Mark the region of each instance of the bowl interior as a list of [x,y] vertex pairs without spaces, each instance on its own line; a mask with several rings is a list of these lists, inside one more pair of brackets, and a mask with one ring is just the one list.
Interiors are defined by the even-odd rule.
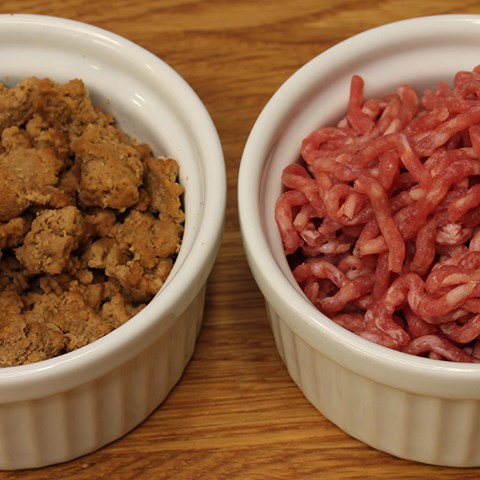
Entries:
[[[429,379],[438,376],[441,391],[440,378],[452,370],[458,373],[457,379],[480,378],[480,366],[463,364],[449,365],[445,362],[415,357],[390,350],[367,341],[336,325],[313,307],[300,290],[287,263],[274,217],[275,202],[282,190],[280,178],[283,168],[299,159],[301,140],[318,127],[333,125],[345,114],[352,74],[360,74],[365,80],[364,98],[386,95],[405,82],[414,86],[419,94],[441,80],[451,82],[455,73],[461,70],[472,70],[479,62],[477,47],[480,36],[480,16],[448,15],[413,19],[387,25],[362,33],[343,42],[322,53],[291,76],[273,96],[259,116],[246,144],[239,173],[239,208],[244,243],[251,268],[259,286],[268,301],[291,318],[291,325],[299,334],[344,365],[386,382],[393,384],[391,366],[397,367],[397,384],[421,386],[421,381],[412,383],[410,375],[413,369],[425,372]],[[463,393],[469,395],[473,391],[468,388]],[[257,196],[250,195],[252,190],[258,192]]]

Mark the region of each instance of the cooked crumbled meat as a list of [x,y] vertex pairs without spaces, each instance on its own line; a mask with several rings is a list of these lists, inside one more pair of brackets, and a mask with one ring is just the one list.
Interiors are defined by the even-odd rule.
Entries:
[[22,217],[17,217],[12,219],[5,223],[0,223],[0,249],[3,249],[11,247],[15,247],[21,242],[28,231],[30,227],[30,222],[26,219]]
[[58,180],[58,175],[63,165],[62,160],[58,157],[53,149],[49,147],[34,148],[29,143],[29,139],[22,133],[18,127],[11,127],[4,130],[1,137],[2,152],[0,154],[0,190],[2,194],[0,198],[0,221],[7,221],[14,217],[21,215],[32,204],[57,207],[68,204],[68,198],[65,193],[55,187]]
[[90,123],[85,129],[81,136],[71,144],[72,148],[80,165],[79,198],[82,205],[117,209],[122,211],[134,205],[139,199],[138,187],[142,184],[143,166],[139,153],[133,146],[125,142],[117,129],[111,126],[104,128]]
[[178,252],[181,227],[169,217],[159,218],[150,213],[143,213],[133,210],[125,219],[123,223],[116,224],[108,236],[93,242],[86,251],[84,257],[89,268],[104,269],[107,275],[118,280],[123,289],[132,298],[140,302],[146,301],[157,292],[165,280],[171,268],[172,263],[171,258]]
[[61,273],[67,265],[71,255],[78,247],[85,230],[85,223],[81,214],[77,207],[69,206],[60,209],[48,209],[40,211],[32,223],[31,228],[25,237],[22,246],[18,247],[15,252],[17,258],[28,274],[34,275],[44,273],[52,275]]
[[163,216],[168,216],[178,223],[182,223],[184,214],[180,204],[180,195],[182,192],[182,187],[176,181],[178,174],[178,165],[176,161],[172,159],[166,158],[161,159],[152,157],[146,158],[145,187],[149,195],[152,208],[158,212]]
[[[2,312],[0,335],[0,339],[2,359],[2,366],[13,366],[24,363],[29,363],[55,356],[64,349],[65,339],[61,331],[53,326],[44,318],[35,318],[34,312],[23,313],[24,303],[19,294],[13,290],[0,291],[0,308]],[[47,316],[52,314],[51,308]]]
[[88,92],[80,79],[60,85],[48,79],[27,78],[12,89],[0,84],[0,310],[0,367],[20,365],[53,357],[88,344],[123,324],[144,307],[162,286],[171,269],[181,243],[184,215],[181,200],[183,188],[178,182],[178,163],[171,158],[155,158],[149,145],[138,143],[116,127],[113,118],[93,105]]
[[117,218],[113,210],[101,209],[94,209],[84,213],[84,219],[86,223],[86,227],[88,232],[90,236],[104,237],[108,234],[117,222]]

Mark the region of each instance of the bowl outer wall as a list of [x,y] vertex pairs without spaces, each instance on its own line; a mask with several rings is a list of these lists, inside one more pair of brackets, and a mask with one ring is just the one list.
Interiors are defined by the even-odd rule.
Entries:
[[451,80],[458,70],[470,70],[479,63],[478,44],[480,37],[480,15],[440,15],[407,20],[385,25],[359,34],[336,45],[317,56],[292,75],[273,96],[261,112],[246,143],[240,164],[238,187],[239,216],[245,250],[252,273],[267,302],[289,323],[289,327],[305,341],[321,353],[344,367],[373,380],[389,386],[414,393],[451,398],[465,398],[480,399],[480,365],[439,361],[416,357],[391,350],[368,341],[340,327],[318,311],[301,292],[288,267],[274,219],[274,203],[281,191],[280,176],[284,167],[298,159],[301,140],[314,129],[331,124],[343,116],[347,102],[350,79],[353,74],[360,74],[365,80],[365,98],[374,95],[384,95],[403,83],[412,83],[419,92],[428,87],[434,87],[438,80]]
[[151,144],[156,155],[172,156],[180,163],[180,182],[184,185],[186,218],[184,236],[179,254],[171,273],[158,295],[136,316],[106,336],[73,352],[34,364],[0,369],[0,402],[11,402],[41,397],[70,389],[96,378],[124,363],[154,342],[166,330],[203,287],[211,271],[221,242],[226,206],[226,173],[221,143],[210,115],[197,95],[182,77],[158,57],[123,37],[84,23],[50,16],[15,14],[0,16],[0,81],[10,86],[28,76],[48,77],[60,82],[81,78],[100,107],[113,112],[120,127],[140,141]]

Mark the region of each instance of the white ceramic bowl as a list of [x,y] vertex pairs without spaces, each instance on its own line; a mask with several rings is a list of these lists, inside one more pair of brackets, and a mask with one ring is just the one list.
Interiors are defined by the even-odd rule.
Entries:
[[181,77],[160,59],[124,38],[98,28],[68,20],[36,15],[0,15],[0,81],[13,86],[18,80],[29,76],[48,77],[59,82],[81,77],[99,106],[112,112],[123,130],[153,147],[156,154],[172,156],[180,163],[180,181],[185,188],[185,227],[182,245],[173,270],[158,295],[138,314],[119,328],[89,345],[59,357],[29,365],[0,369],[0,469],[32,468],[65,461],[90,452],[120,437],[144,420],[165,398],[180,378],[193,352],[202,320],[206,283],[217,254],[222,235],[226,200],[226,184],[223,154],[216,130],[209,115],[198,97]]
[[351,75],[360,74],[365,80],[365,98],[392,92],[399,84],[407,82],[421,90],[434,86],[438,80],[451,80],[457,71],[473,69],[479,62],[480,16],[450,15],[412,19],[382,26],[355,36],[322,53],[292,75],[273,96],[259,116],[246,143],[239,171],[239,213],[245,250],[252,272],[265,299],[277,348],[292,378],[307,398],[323,415],[349,434],[375,448],[406,459],[439,465],[468,467],[480,465],[480,365],[454,363],[417,357],[391,350],[367,341],[337,325],[319,312],[300,291],[288,267],[274,219],[274,203],[282,190],[280,177],[283,168],[298,159],[300,142],[307,134],[322,125],[330,125],[345,113]]

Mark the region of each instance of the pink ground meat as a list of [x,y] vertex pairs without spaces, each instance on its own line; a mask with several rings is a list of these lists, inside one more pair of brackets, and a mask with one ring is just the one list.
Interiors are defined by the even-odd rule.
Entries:
[[352,79],[346,114],[336,126],[321,127],[306,137],[301,146],[301,160],[285,168],[281,177],[285,190],[277,201],[275,215],[282,239],[294,276],[311,302],[338,324],[371,341],[404,352],[436,359],[464,362],[480,362],[480,66],[469,72],[457,72],[451,87],[444,81],[419,95],[410,85],[401,85],[391,94],[382,98],[363,99],[364,80],[356,74]]

